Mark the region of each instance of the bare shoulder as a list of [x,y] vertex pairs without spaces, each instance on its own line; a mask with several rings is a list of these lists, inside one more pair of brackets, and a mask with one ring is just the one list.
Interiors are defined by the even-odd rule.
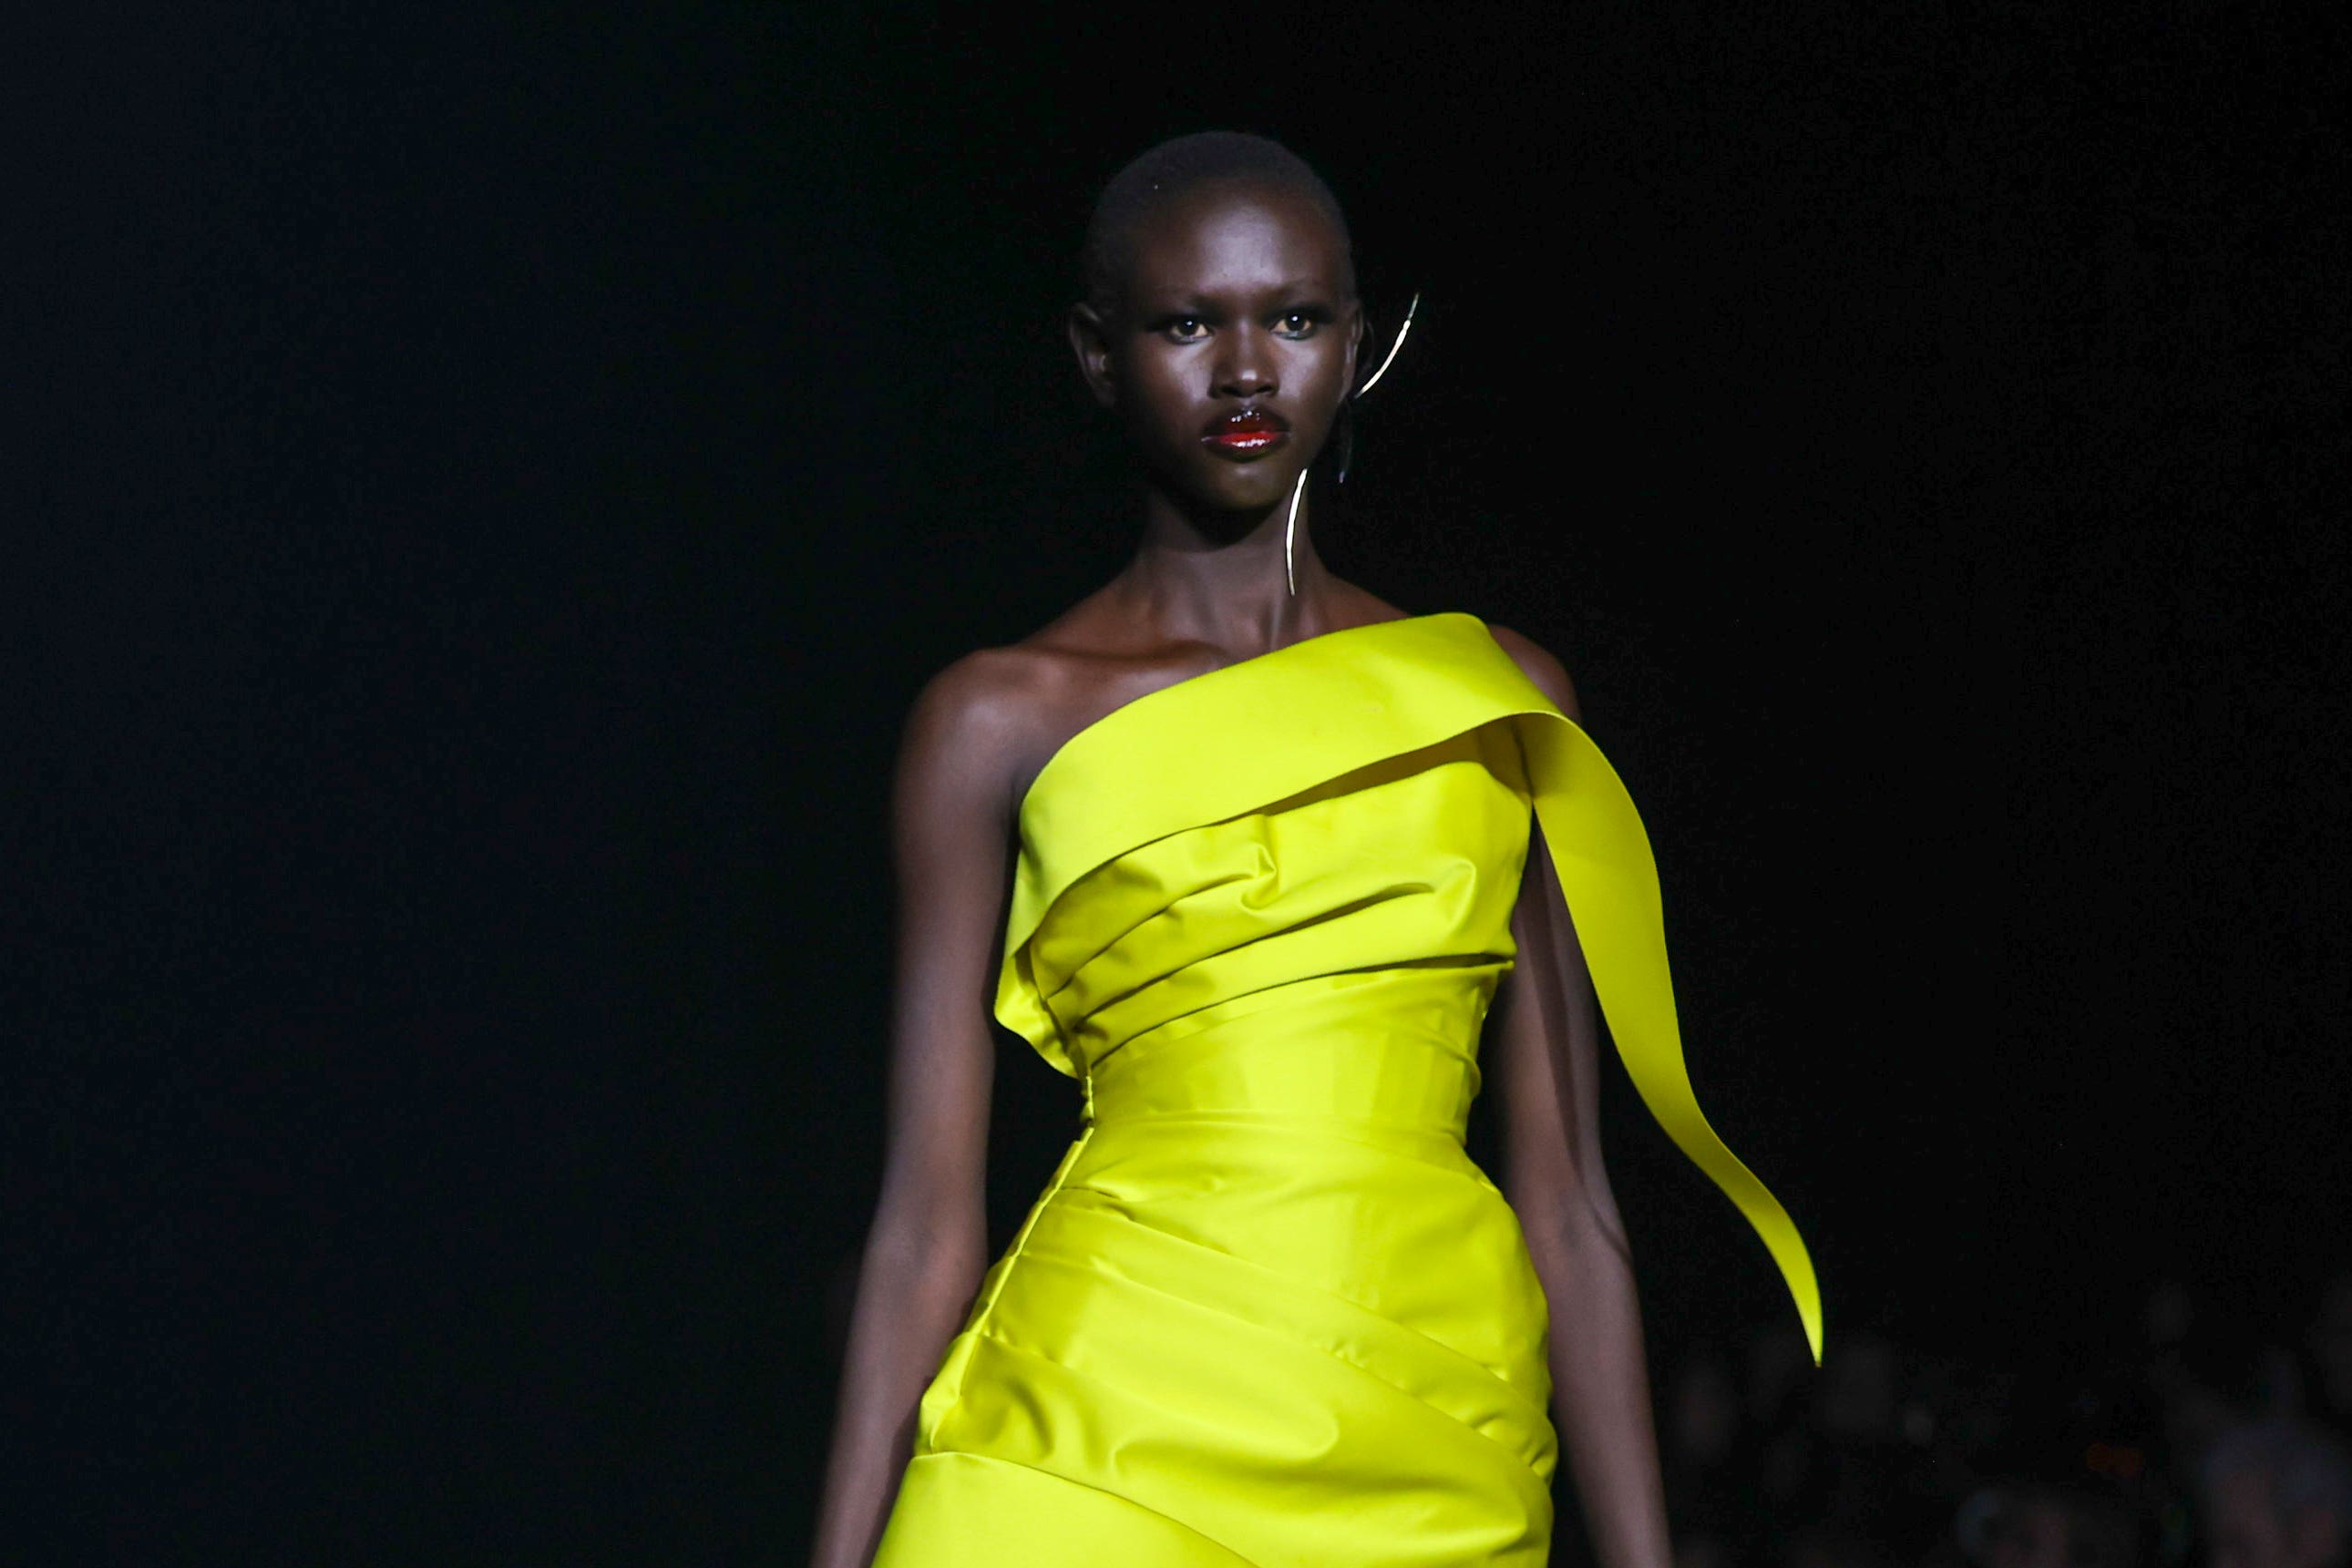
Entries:
[[[940,672],[919,696],[908,727],[908,756],[935,762],[951,759],[960,773],[987,772],[992,789],[1008,807],[1021,800],[1044,766],[1078,733],[1129,702],[1228,663],[1233,658],[1194,639],[1171,639],[1100,590],[1014,643],[973,652]],[[1353,584],[1334,580],[1328,609],[1332,629],[1408,618],[1407,612]]]
[[951,783],[958,792],[982,796],[1009,807],[1026,758],[1033,752],[1066,684],[1056,657],[1045,651],[1019,644],[982,649],[961,657],[940,671],[921,688],[908,715],[902,751],[902,770]]
[[1496,643],[1508,653],[1525,674],[1570,719],[1580,718],[1575,690],[1564,665],[1555,655],[1531,639],[1509,628],[1490,624],[1488,629]]

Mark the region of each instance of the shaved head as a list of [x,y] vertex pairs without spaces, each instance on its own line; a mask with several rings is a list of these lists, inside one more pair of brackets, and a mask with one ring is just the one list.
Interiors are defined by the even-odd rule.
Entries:
[[[1244,133],[1219,131],[1181,136],[1151,147],[1112,177],[1097,200],[1080,256],[1086,301],[1107,316],[1117,310],[1133,256],[1133,240],[1145,217],[1165,204],[1204,184],[1229,183],[1292,192],[1308,199],[1337,230],[1344,256],[1349,245],[1344,214],[1328,186],[1303,159],[1270,139]],[[1352,259],[1347,284],[1353,292]]]

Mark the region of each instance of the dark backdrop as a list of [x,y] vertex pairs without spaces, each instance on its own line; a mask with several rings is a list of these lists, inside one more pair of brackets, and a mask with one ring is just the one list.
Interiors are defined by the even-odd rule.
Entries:
[[[1494,6],[1165,17],[1064,32],[854,7],[187,8],[21,36],[8,99],[15,185],[5,858],[9,1013],[7,1418],[41,1500],[9,1533],[38,1562],[792,1562],[804,1546],[845,1276],[875,1184],[886,937],[882,790],[899,714],[922,678],[964,649],[1022,635],[1116,568],[1129,538],[1117,456],[1071,375],[1056,324],[1091,188],[1151,140],[1211,124],[1271,131],[1320,164],[1349,207],[1377,318],[1423,290],[1423,321],[1363,418],[1360,492],[1318,520],[1335,566],[1413,611],[1465,608],[1554,647],[1654,829],[1701,1098],[1814,1240],[1836,1336],[1870,1327],[1990,1366],[2040,1366],[2128,1337],[2147,1280],[2178,1274],[2256,1318],[2310,1283],[2348,1181],[2337,1073],[2344,1013],[2346,129],[2322,89],[2345,59],[2341,11],[2176,0],[2119,26],[2038,5]],[[1661,1355],[1787,1312],[1760,1249],[1616,1088],[1608,1124]],[[993,1210],[1011,1222],[1075,1125],[1068,1085],[1007,1052]]]

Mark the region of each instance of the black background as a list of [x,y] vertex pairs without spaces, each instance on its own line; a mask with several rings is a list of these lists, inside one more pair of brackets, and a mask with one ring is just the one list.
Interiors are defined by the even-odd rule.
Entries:
[[[2351,1189],[2343,1124],[2347,236],[2341,7],[1797,5],[1719,8],[1670,5],[1175,13],[1065,30],[857,7],[187,8],[21,32],[8,103],[15,181],[5,864],[10,1040],[7,1423],[40,1501],[9,1533],[31,1562],[789,1563],[804,1551],[845,1277],[875,1183],[887,923],[882,792],[900,714],[926,674],[971,646],[1017,638],[1115,570],[1130,538],[1117,454],[1068,367],[1057,324],[1092,189],[1150,141],[1209,125],[1268,131],[1316,161],[1348,204],[1376,319],[1423,291],[1422,325],[1362,416],[1361,491],[1318,519],[1333,566],[1416,612],[1466,608],[1558,651],[1659,842],[1695,1078],[1722,1132],[1788,1200],[1818,1251],[1831,1322],[2003,1367],[2045,1366],[2129,1337],[2148,1281],[2177,1274],[2256,1322],[2308,1291]],[[1617,1083],[1609,1124],[1659,1354],[1787,1312],[1762,1252]],[[1014,1219],[1075,1124],[1068,1085],[1008,1051],[992,1184],[998,1222]]]

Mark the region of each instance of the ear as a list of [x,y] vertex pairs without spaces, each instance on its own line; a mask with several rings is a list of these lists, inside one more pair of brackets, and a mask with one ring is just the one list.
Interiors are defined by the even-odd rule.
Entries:
[[1116,405],[1116,388],[1108,326],[1100,313],[1089,303],[1081,302],[1071,307],[1066,320],[1066,332],[1084,381],[1099,403],[1107,408]]
[[1361,344],[1369,329],[1367,316],[1359,300],[1350,302],[1348,308],[1349,318],[1348,328],[1349,333],[1344,385],[1351,397],[1357,387]]

